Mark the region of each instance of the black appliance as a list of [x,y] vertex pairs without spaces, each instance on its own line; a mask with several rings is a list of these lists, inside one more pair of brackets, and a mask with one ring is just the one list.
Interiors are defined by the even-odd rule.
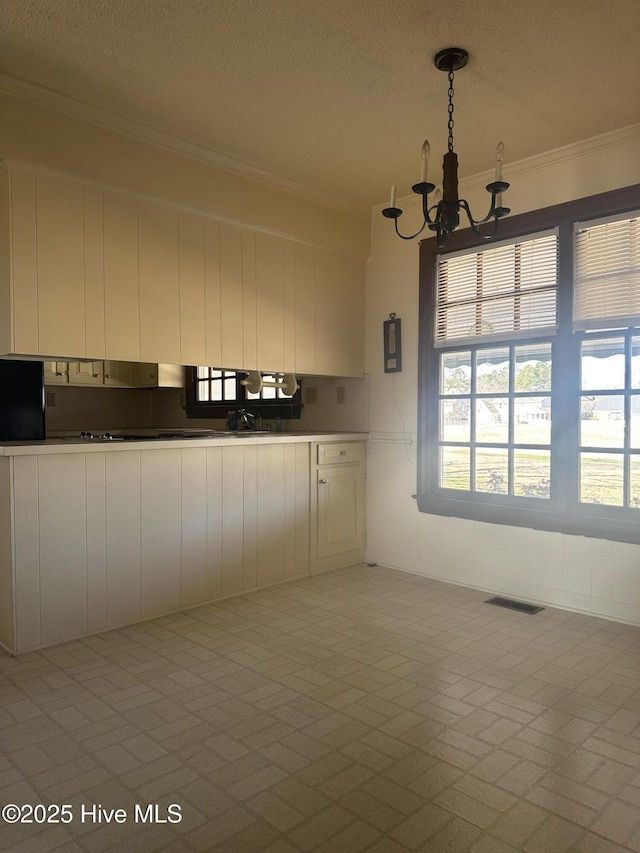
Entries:
[[45,440],[45,411],[43,363],[39,361],[25,361],[0,359],[0,441]]

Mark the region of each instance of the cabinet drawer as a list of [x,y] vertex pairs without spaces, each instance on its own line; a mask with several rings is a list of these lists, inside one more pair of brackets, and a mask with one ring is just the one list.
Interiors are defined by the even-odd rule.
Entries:
[[317,450],[317,465],[326,464],[351,463],[361,462],[363,458],[363,446],[362,442],[338,442],[334,443],[319,444]]

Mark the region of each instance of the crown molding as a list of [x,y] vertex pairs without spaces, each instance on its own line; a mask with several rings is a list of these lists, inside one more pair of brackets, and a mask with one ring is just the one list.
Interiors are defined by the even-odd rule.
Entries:
[[[623,145],[634,144],[640,147],[640,123],[605,133],[517,161],[509,163],[506,178],[512,183],[516,178],[542,171],[565,162],[575,161],[592,156]],[[483,187],[495,178],[493,168],[468,177],[460,178],[459,185],[464,192]],[[415,194],[400,197],[397,202],[404,201],[407,205],[418,204]],[[374,206],[373,211],[382,210],[388,204],[381,204]]]
[[[511,163],[508,168],[509,178],[514,178],[544,170],[562,163],[577,160],[597,154],[622,145],[635,143],[640,145],[640,123],[611,131],[539,154]],[[459,181],[464,187],[474,188],[479,186],[483,187],[494,178],[494,171],[491,169]]]
[[179,154],[251,180],[257,181],[368,220],[371,213],[370,207],[356,203],[308,186],[253,164],[230,156],[187,139],[144,123],[79,100],[54,90],[5,73],[0,73],[0,91],[60,113],[129,137]]

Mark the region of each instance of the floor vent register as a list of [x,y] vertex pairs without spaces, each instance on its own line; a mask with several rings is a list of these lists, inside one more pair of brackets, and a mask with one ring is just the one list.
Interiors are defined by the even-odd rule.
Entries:
[[546,608],[539,606],[527,603],[500,597],[493,597],[484,602],[497,606],[529,614],[535,614],[544,610]]

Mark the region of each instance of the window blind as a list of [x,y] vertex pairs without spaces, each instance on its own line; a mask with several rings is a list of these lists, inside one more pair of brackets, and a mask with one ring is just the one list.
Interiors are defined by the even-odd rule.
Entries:
[[574,288],[574,329],[581,330],[611,328],[617,325],[640,325],[640,210],[631,215],[588,222],[577,223],[575,227]]
[[534,239],[506,241],[483,250],[467,250],[438,257],[434,342],[437,348],[457,342],[508,339],[552,334],[555,330],[557,322],[557,234],[555,230],[536,235]]

